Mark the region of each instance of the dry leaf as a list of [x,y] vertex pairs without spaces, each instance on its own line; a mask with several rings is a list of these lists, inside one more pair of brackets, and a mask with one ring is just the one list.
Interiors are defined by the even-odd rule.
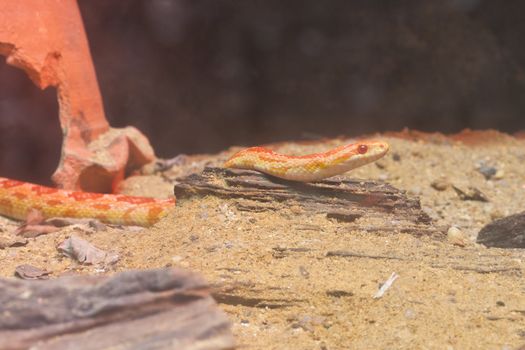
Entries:
[[47,279],[50,272],[27,264],[22,264],[24,265],[20,265],[15,268],[15,276],[19,277],[19,278],[28,280],[35,279]]
[[87,241],[72,235],[56,248],[65,255],[83,264],[89,264],[93,265],[104,264],[104,265],[113,264],[117,262],[119,258],[117,254],[104,251],[94,246]]

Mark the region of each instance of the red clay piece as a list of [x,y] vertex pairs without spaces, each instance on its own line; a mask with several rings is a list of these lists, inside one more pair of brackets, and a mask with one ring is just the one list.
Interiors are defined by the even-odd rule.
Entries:
[[53,176],[53,181],[61,188],[95,192],[112,190],[123,177],[126,169],[143,165],[155,159],[154,153],[146,137],[134,128],[111,129],[106,119],[95,73],[81,17],[76,0],[26,0],[24,1],[0,1],[0,54],[6,56],[6,62],[24,70],[35,84],[42,89],[52,85],[57,88],[60,113],[59,117],[64,136],[60,164]]

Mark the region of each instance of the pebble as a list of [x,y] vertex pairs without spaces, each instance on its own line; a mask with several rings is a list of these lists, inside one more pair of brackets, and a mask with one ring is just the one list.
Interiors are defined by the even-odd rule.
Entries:
[[397,162],[401,161],[401,156],[397,153],[393,153],[392,158],[393,160]]
[[178,263],[179,263],[184,260],[184,257],[177,255],[173,256],[172,256],[171,260],[173,261],[171,262]]
[[326,319],[325,317],[319,316],[304,315],[300,317],[297,317],[296,322],[291,323],[291,327],[295,329],[300,328],[304,329],[302,330],[313,332],[315,326],[322,325],[324,326]]
[[386,181],[389,177],[389,175],[385,173],[381,174],[378,177],[379,180],[382,181]]
[[408,191],[410,194],[415,195],[416,195],[416,196],[421,194],[422,192],[421,188],[418,186],[414,186],[410,188],[409,187]]
[[431,183],[431,187],[438,191],[444,191],[450,187],[450,183],[446,179],[442,178],[435,180]]
[[380,169],[384,169],[386,168],[386,164],[383,160],[379,160],[375,162],[376,167]]
[[505,174],[503,170],[501,169],[499,169],[499,171],[498,169],[492,178],[496,180],[500,180],[504,178]]
[[299,271],[301,275],[302,276],[307,279],[310,277],[310,274],[307,269],[303,266],[299,266]]
[[412,309],[406,309],[405,312],[405,318],[410,319],[415,319],[416,317],[416,312]]
[[452,226],[448,229],[447,234],[447,239],[449,243],[459,246],[463,247],[467,245],[470,242],[464,233],[464,232],[455,226]]
[[97,220],[90,220],[88,224],[89,226],[97,232],[107,231],[107,226],[99,221]]
[[15,272],[15,276],[20,278],[23,279],[29,280],[42,279],[47,279],[49,274],[52,273],[45,270],[27,264],[23,264],[16,267]]
[[494,208],[496,209],[492,209],[489,213],[490,217],[492,220],[496,220],[504,217],[506,215],[498,209]]
[[497,172],[498,171],[495,167],[482,164],[477,169],[477,171],[481,173],[487,180],[492,178]]
[[489,202],[489,199],[480,190],[475,187],[471,186],[460,188],[456,186],[452,186],[461,200],[468,200],[485,202]]

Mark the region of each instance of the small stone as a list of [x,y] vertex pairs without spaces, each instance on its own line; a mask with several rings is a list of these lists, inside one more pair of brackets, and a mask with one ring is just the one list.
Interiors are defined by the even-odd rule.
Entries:
[[98,220],[90,220],[88,224],[89,226],[97,232],[100,232],[107,231],[107,226]]
[[458,196],[461,200],[468,200],[485,202],[489,202],[488,198],[478,189],[474,187],[470,186],[465,188],[460,188],[456,186],[452,186],[452,187],[456,192]]
[[505,303],[502,301],[497,301],[496,304],[497,306],[501,307],[505,306]]
[[411,152],[412,156],[414,156],[416,158],[425,158],[425,157],[421,152],[417,151],[413,151]]
[[80,263],[86,265],[106,265],[106,266],[115,264],[119,259],[118,254],[102,250],[96,247],[89,242],[79,237],[72,235],[57,246],[57,250],[66,256],[76,260]]
[[418,186],[414,186],[410,188],[409,187],[408,191],[410,194],[415,195],[417,196],[421,194],[422,191],[420,187]]
[[497,171],[492,178],[496,180],[500,180],[504,178],[505,174],[503,170],[502,169],[498,169]]
[[306,331],[313,332],[315,327],[321,325],[326,321],[325,317],[320,316],[302,315],[304,316],[297,317],[297,319],[292,323],[291,327],[297,329],[297,328],[301,328]]
[[506,215],[500,210],[496,208],[494,209],[492,209],[489,214],[491,219],[494,220],[496,220],[504,217]]
[[450,183],[446,179],[442,178],[435,180],[431,183],[431,187],[438,191],[444,191],[450,187]]
[[397,162],[401,161],[401,156],[397,153],[393,153],[392,155],[392,159]]
[[303,278],[308,279],[310,276],[310,274],[307,269],[303,266],[299,266],[299,271],[302,277],[305,277]]
[[477,169],[477,171],[481,173],[487,180],[492,178],[497,172],[498,171],[495,167],[482,164]]
[[185,259],[181,256],[177,255],[175,256],[174,256],[171,258],[172,262],[177,263],[179,263]]
[[24,264],[16,267],[15,272],[15,276],[20,278],[29,280],[34,279],[47,279],[50,272],[44,269],[41,269],[28,264]]
[[380,160],[379,160],[375,162],[376,167],[378,167],[380,169],[385,169],[386,167],[386,163],[384,161]]
[[382,181],[386,181],[389,177],[389,175],[385,173],[381,174],[378,177],[378,179]]
[[0,249],[3,249],[9,247],[17,247],[24,246],[28,243],[28,239],[17,235],[17,236],[10,234],[2,235],[4,234],[0,235]]
[[448,229],[447,234],[447,239],[449,243],[462,247],[466,246],[469,242],[469,241],[464,232],[455,226],[452,226]]
[[416,312],[412,309],[406,309],[405,312],[405,318],[410,319],[415,319],[416,317]]
[[338,290],[327,290],[326,293],[327,296],[338,298],[345,297],[350,297],[354,295],[354,293],[350,291]]

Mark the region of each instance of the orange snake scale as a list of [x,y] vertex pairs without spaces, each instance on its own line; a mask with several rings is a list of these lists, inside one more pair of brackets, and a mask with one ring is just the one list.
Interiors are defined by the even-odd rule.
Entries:
[[148,226],[153,224],[168,213],[175,203],[175,199],[159,199],[112,194],[104,194],[83,192],[67,191],[4,178],[0,178],[0,214],[15,219],[24,220],[31,209],[39,210],[45,218],[54,217],[87,218],[97,219],[103,222],[113,224]]

